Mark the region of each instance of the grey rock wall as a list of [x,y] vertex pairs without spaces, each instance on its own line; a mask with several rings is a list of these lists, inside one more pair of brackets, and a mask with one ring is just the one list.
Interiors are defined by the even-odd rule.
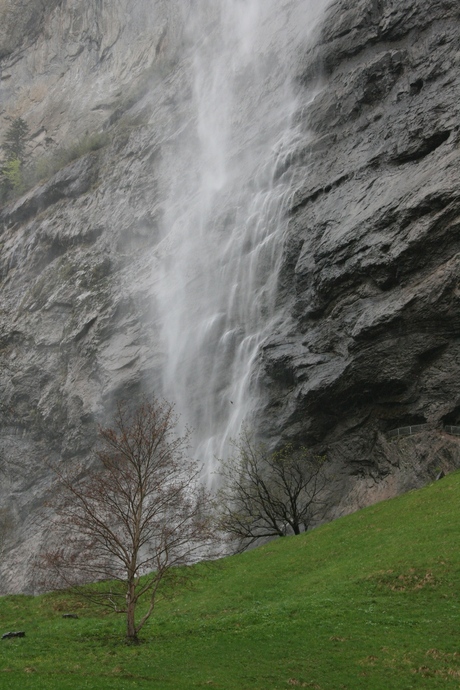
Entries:
[[[460,424],[459,269],[460,208],[459,127],[459,10],[457,0],[362,0],[358,2],[332,1],[317,46],[298,56],[299,125],[302,133],[282,168],[292,173],[294,193],[284,250],[279,302],[286,324],[263,348],[264,391],[270,399],[260,423],[274,443],[290,439],[327,453],[335,467],[331,491],[332,517],[426,482],[440,469],[459,466],[458,439],[444,432],[444,424]],[[90,150],[0,209],[0,394],[14,414],[3,414],[0,447],[6,470],[0,489],[5,552],[0,565],[2,591],[29,591],[34,589],[33,562],[45,526],[37,517],[51,487],[45,461],[90,462],[98,424],[109,419],[112,402],[119,396],[137,398],[150,384],[163,363],[154,306],[155,277],[162,250],[158,243],[164,193],[161,169],[174,165],[173,133],[187,111],[190,88],[182,58],[182,19],[175,3],[117,0],[108,13],[97,0],[64,0],[55,3],[21,2],[0,3],[0,139],[10,116],[23,116],[31,126],[30,155],[37,159],[93,132],[104,132],[108,138],[99,150]],[[428,424],[418,435],[391,442],[386,433],[397,426]],[[306,98],[315,83],[318,96]]]
[[10,55],[15,49],[29,45],[37,36],[43,28],[43,23],[48,14],[52,12],[60,0],[1,0],[0,5],[0,58]]
[[32,134],[30,145],[32,149],[45,150],[79,138],[87,132],[97,131],[126,104],[136,87],[140,88],[149,78],[158,79],[157,67],[173,60],[181,41],[181,14],[176,3],[159,0],[155,2],[116,0],[109,5],[93,0],[4,0],[0,4],[0,127],[6,126],[6,117],[25,115]]
[[[268,385],[272,391],[267,427],[282,427],[284,436],[305,442],[327,452],[337,462],[336,513],[347,511],[383,495],[390,495],[426,481],[444,461],[448,467],[459,466],[458,440],[444,433],[444,425],[460,420],[460,311],[458,281],[460,262],[460,52],[460,7],[455,0],[440,2],[361,1],[333,3],[318,45],[304,57],[298,73],[299,89],[317,77],[324,87],[314,101],[298,114],[306,136],[292,157],[296,187],[286,245],[281,299],[291,318],[285,332],[266,345],[264,355]],[[385,432],[413,423],[427,423],[427,431],[411,444],[418,448],[410,468],[402,461],[408,450],[387,449]]]
[[[48,462],[90,463],[98,424],[108,422],[115,399],[137,399],[160,365],[161,357],[154,321],[152,288],[155,278],[162,190],[158,175],[158,161],[163,157],[161,143],[175,123],[170,103],[173,94],[184,92],[182,70],[173,54],[181,37],[176,28],[178,17],[168,3],[116,3],[111,12],[102,12],[101,2],[69,1],[48,8],[36,33],[0,61],[0,140],[8,125],[8,117],[22,116],[32,130],[27,153],[32,162],[61,156],[66,147],[87,141],[86,134],[103,133],[103,147],[83,152],[77,159],[63,164],[16,200],[7,202],[0,210],[0,381],[2,421],[0,439],[0,465],[4,470],[0,487],[1,591],[34,591],[34,560],[47,524],[42,509],[51,489]],[[6,14],[0,5],[0,27]]]

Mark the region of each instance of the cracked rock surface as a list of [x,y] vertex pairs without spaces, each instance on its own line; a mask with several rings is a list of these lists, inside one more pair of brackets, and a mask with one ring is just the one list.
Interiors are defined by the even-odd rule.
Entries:
[[[282,309],[290,314],[289,326],[264,347],[266,384],[271,390],[271,402],[266,418],[268,428],[282,428],[283,437],[311,444],[335,459],[338,469],[335,515],[359,506],[382,495],[390,495],[425,482],[439,465],[458,466],[458,440],[444,433],[444,425],[460,422],[460,305],[459,301],[460,235],[460,100],[459,5],[455,0],[439,2],[362,1],[354,3],[339,1],[332,4],[318,44],[304,57],[298,72],[299,90],[321,70],[322,88],[313,103],[298,113],[306,136],[293,157],[295,190],[285,251],[282,279]],[[415,449],[424,447],[423,460],[413,458],[412,469],[386,460],[399,444],[388,449],[384,432],[413,423],[427,424],[427,431],[412,442]]]

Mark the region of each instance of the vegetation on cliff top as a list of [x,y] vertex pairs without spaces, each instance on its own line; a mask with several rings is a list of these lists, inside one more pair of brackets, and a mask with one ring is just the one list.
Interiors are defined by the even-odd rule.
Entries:
[[[193,589],[186,588],[172,601],[159,602],[157,616],[144,627],[144,644],[133,648],[120,642],[124,621],[113,615],[101,615],[88,604],[75,609],[75,603],[64,592],[38,597],[10,596],[0,600],[2,630],[25,630],[26,637],[0,641],[0,684],[10,690],[86,688],[94,690],[140,688],[171,690],[211,687],[229,690],[272,690],[293,687],[316,688],[320,690],[383,690],[403,688],[457,688],[460,676],[460,651],[458,643],[460,620],[460,553],[458,547],[458,528],[460,513],[460,473],[455,473],[424,489],[371,507],[300,536],[277,540],[262,547],[211,565],[194,566],[202,575]],[[62,619],[63,612],[77,611],[79,619]]]

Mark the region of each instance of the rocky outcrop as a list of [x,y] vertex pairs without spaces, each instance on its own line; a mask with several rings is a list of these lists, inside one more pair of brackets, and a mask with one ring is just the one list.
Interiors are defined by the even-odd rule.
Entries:
[[[288,329],[266,344],[263,355],[271,394],[268,427],[282,426],[284,437],[305,442],[327,452],[342,470],[336,497],[337,511],[352,509],[377,497],[391,477],[392,494],[425,481],[443,461],[450,467],[459,465],[458,441],[442,431],[446,423],[456,424],[460,418],[458,383],[460,376],[460,309],[458,279],[460,264],[460,89],[458,48],[460,10],[457,2],[378,2],[366,0],[357,3],[335,2],[331,7],[318,45],[305,56],[298,74],[299,90],[319,74],[327,87],[298,115],[306,135],[292,157],[295,190],[282,274],[282,310],[288,307],[291,320]],[[408,451],[401,449],[398,463],[386,445],[385,431],[415,423],[427,423],[422,461],[413,459],[411,472],[402,460]]]
[[0,30],[0,59],[12,53],[15,49],[30,44],[35,39],[42,29],[45,17],[56,7],[60,0],[1,0],[0,5],[0,15],[1,19]]

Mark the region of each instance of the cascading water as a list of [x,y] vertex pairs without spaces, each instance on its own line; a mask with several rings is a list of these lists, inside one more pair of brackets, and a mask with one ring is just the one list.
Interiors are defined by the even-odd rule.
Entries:
[[225,455],[229,439],[238,435],[243,422],[250,424],[259,404],[258,355],[262,341],[275,329],[279,317],[276,312],[277,279],[284,233],[286,203],[291,192],[288,173],[276,175],[296,136],[291,117],[297,106],[292,90],[292,67],[296,49],[304,46],[328,0],[198,0],[183,8],[187,62],[191,84],[190,101],[178,129],[169,198],[164,208],[164,234],[157,287],[157,297],[164,348],[163,389],[165,397],[175,402],[184,422],[193,428],[195,453],[211,472],[214,458]]

